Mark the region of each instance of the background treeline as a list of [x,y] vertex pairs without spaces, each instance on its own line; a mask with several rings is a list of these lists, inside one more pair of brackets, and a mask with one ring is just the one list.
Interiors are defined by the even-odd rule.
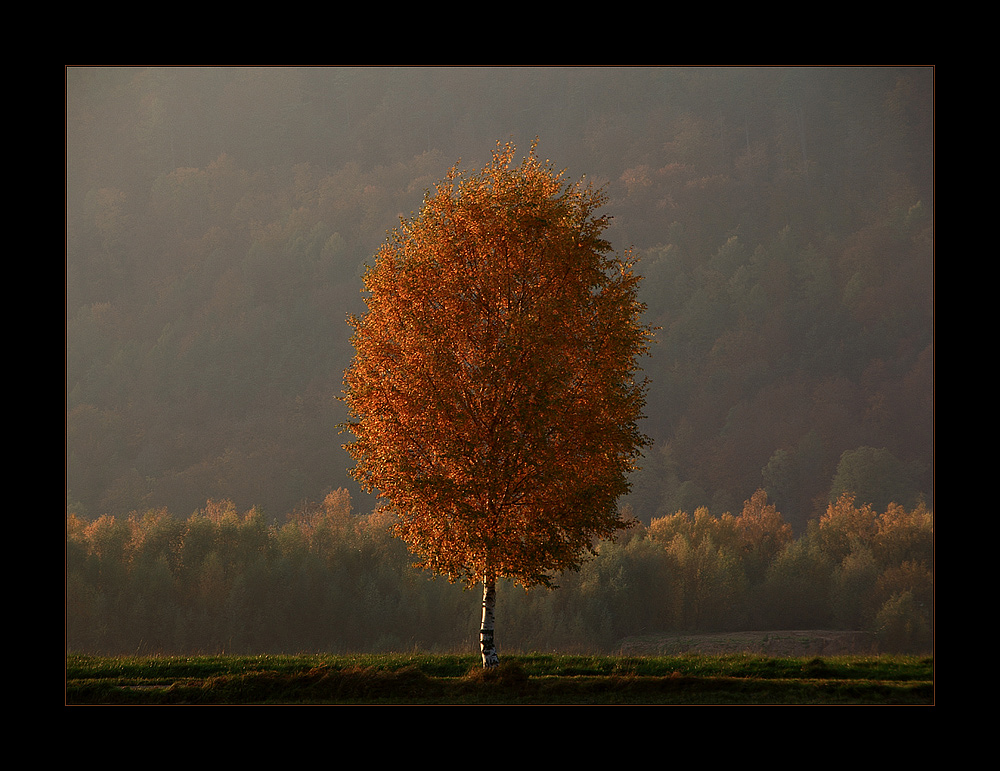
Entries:
[[[362,310],[360,274],[390,228],[419,207],[423,193],[460,157],[465,167],[482,167],[497,140],[513,139],[524,152],[537,135],[541,157],[607,188],[613,245],[639,254],[650,323],[661,328],[645,370],[652,382],[645,431],[654,441],[628,504],[642,523],[705,507],[717,518],[763,488],[801,538],[843,488],[885,512],[889,503],[933,509],[933,71],[925,68],[70,68],[66,78],[66,429],[68,509],[109,534],[125,533],[131,512],[162,511],[184,518],[211,498],[257,514],[233,527],[243,545],[254,531],[271,562],[253,549],[227,602],[264,591],[257,580],[314,581],[313,562],[333,559],[281,521],[285,513],[343,487],[363,518],[374,506],[351,482],[337,426],[346,416],[336,397],[352,352],[346,315]],[[129,563],[132,584],[192,593],[161,620],[173,644],[186,634],[208,647],[196,600],[216,588],[199,562],[195,584],[165,550],[164,561]],[[328,547],[352,554],[399,549],[364,528]],[[197,542],[188,522],[163,516],[157,536]],[[412,584],[392,573],[398,605],[421,602]],[[292,615],[298,601],[284,596],[279,604],[288,630],[307,621]],[[93,601],[130,603],[125,588]],[[226,530],[207,514],[197,527]],[[390,573],[401,560],[371,561]],[[219,575],[236,569],[219,554]]]
[[[366,652],[404,651],[473,652],[478,644],[479,593],[415,570],[402,543],[388,536],[377,515],[352,514],[349,494],[343,488],[271,525],[257,508],[240,513],[231,501],[212,501],[184,520],[157,509],[126,517],[68,518],[67,645],[71,651],[106,654]],[[705,509],[659,517],[624,532],[615,543],[601,543],[598,555],[578,572],[562,575],[559,589],[524,591],[504,583],[499,592],[498,618],[501,647],[509,651],[615,652],[624,637],[653,633],[824,628],[870,630],[883,653],[931,651],[932,597],[932,515],[922,504],[910,510],[893,503],[881,512],[844,494],[798,537],[760,490],[734,515],[713,516]]]

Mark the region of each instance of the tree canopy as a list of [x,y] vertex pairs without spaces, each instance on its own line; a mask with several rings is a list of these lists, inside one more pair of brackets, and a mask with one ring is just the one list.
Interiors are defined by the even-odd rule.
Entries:
[[553,573],[578,567],[597,539],[609,538],[626,525],[616,503],[629,489],[628,478],[646,441],[638,429],[647,389],[636,362],[646,353],[650,331],[640,320],[644,308],[637,297],[639,279],[628,255],[616,256],[602,235],[608,221],[597,213],[604,196],[590,184],[570,184],[532,152],[514,167],[515,147],[498,145],[491,162],[478,174],[464,174],[457,164],[425,199],[421,210],[391,233],[364,278],[368,312],[352,317],[356,355],[345,376],[345,397],[352,417],[346,427],[355,437],[346,447],[356,463],[352,474],[368,489],[377,491],[396,517],[394,530],[431,570],[470,583],[508,577],[525,586],[549,584]]

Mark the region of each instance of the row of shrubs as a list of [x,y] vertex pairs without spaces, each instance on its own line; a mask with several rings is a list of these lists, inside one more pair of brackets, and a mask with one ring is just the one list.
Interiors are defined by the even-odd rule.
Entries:
[[[161,510],[88,520],[72,513],[67,518],[66,638],[70,651],[105,654],[282,653],[422,650],[431,652],[474,651],[478,643],[480,594],[415,569],[404,545],[389,535],[383,514],[354,515],[348,493],[337,489],[321,503],[302,507],[278,525],[254,508],[241,514],[230,501],[212,501],[185,520]],[[505,583],[498,588],[497,631],[500,650],[613,653],[624,638],[641,634],[779,629],[852,629],[874,632],[885,652],[929,652],[932,640],[933,562],[933,516],[923,504],[909,510],[891,503],[882,513],[844,494],[798,538],[760,490],[734,515],[713,516],[705,509],[658,518],[625,530],[615,542],[605,542],[580,571],[559,576],[557,590],[524,590]]]

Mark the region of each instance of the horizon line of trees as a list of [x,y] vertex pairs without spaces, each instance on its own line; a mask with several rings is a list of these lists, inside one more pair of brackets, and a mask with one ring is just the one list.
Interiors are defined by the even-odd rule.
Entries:
[[[405,544],[390,535],[385,513],[354,514],[349,491],[337,488],[320,503],[303,504],[278,524],[254,507],[241,513],[231,500],[211,500],[185,520],[162,508],[90,519],[73,512],[67,515],[66,574],[66,644],[69,651],[98,654],[246,654],[384,652],[394,651],[473,652],[477,649],[479,603],[467,589],[414,568]],[[909,508],[891,501],[883,508],[857,503],[854,493],[845,490],[798,536],[761,489],[736,514],[713,515],[704,507],[653,518],[648,525],[637,521],[614,541],[605,541],[579,571],[557,576],[558,589],[525,591],[503,581],[498,586],[498,643],[501,650],[614,653],[629,636],[662,633],[821,628],[871,631],[881,652],[922,653],[931,651],[933,623],[933,513],[922,500]]]

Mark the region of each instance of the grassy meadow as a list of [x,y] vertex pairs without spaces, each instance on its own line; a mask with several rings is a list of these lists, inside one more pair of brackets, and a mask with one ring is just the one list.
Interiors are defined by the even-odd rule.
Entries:
[[771,657],[747,654],[638,657],[529,654],[503,657],[499,670],[483,671],[477,656],[432,654],[144,657],[105,657],[70,654],[66,661],[66,705],[661,705],[934,705],[933,662],[931,657],[903,656]]

